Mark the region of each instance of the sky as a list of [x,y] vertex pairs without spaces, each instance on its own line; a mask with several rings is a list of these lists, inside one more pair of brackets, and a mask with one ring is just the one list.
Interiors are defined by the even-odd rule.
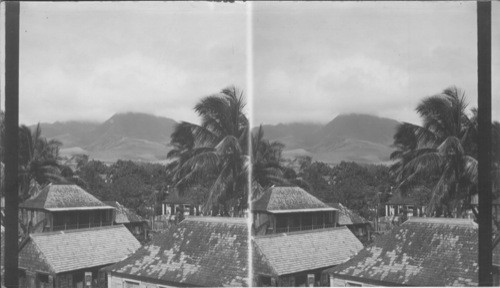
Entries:
[[[74,120],[104,121],[118,112],[144,112],[181,121],[199,122],[193,107],[202,97],[216,93],[229,85],[235,85],[247,93],[247,111],[254,125],[307,121],[325,123],[340,114],[366,113],[419,124],[419,119],[414,110],[421,98],[439,93],[448,86],[455,85],[465,91],[471,106],[477,106],[477,53],[476,2],[372,2],[275,2],[236,3],[162,2],[115,2],[21,3],[20,68],[20,122],[24,124]],[[500,121],[500,76],[500,31],[500,4],[493,2],[493,118]],[[4,48],[3,35],[0,45]]]
[[58,121],[77,120],[105,121],[116,113],[133,111],[149,113],[182,121],[198,122],[198,118],[192,108],[202,97],[217,93],[231,84],[246,91],[246,6],[242,3],[230,4],[218,3],[170,2],[74,3],[33,3],[21,3],[20,42],[20,123],[29,124]]
[[[477,106],[477,43],[476,2],[390,2],[370,2],[330,2],[308,3],[303,2],[269,3],[255,2],[253,13],[254,89],[254,124],[271,124],[302,121],[326,123],[339,114],[364,113],[415,123],[420,123],[414,109],[422,98],[440,93],[447,87],[454,85],[464,90],[471,106]],[[500,62],[498,56],[500,49],[500,25],[500,5],[494,2],[493,15],[493,110],[494,119],[500,120]]]

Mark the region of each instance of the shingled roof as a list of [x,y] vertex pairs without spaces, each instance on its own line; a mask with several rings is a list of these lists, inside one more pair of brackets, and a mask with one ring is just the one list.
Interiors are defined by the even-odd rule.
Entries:
[[115,217],[115,223],[121,224],[134,223],[142,222],[146,222],[146,220],[129,209],[119,203],[120,202],[114,201],[104,201],[105,204],[114,207],[116,212]]
[[271,187],[264,192],[261,197],[252,202],[252,211],[263,211],[273,213],[278,213],[316,211],[334,211],[337,210],[327,205],[301,188],[297,187]]
[[[347,227],[339,227],[327,229],[315,230],[260,236],[255,236],[254,241],[257,251],[262,254],[274,271],[276,276],[329,267],[343,263],[352,257],[363,248],[362,244],[352,233]],[[253,268],[257,273],[261,273],[258,267]]]
[[95,197],[78,186],[76,185],[49,184],[41,190],[42,191],[33,197],[20,204],[20,208],[39,209],[51,211],[81,210],[98,209],[113,209],[113,207],[106,205]]
[[364,218],[348,208],[340,203],[328,203],[328,205],[338,210],[339,217],[338,218],[338,224],[341,225],[350,225],[365,224],[369,224],[370,222]]
[[422,218],[414,217],[385,235],[381,236],[370,246],[365,248],[350,260],[336,267],[325,271],[337,278],[381,285],[440,286],[477,286],[477,280],[478,266],[477,262],[478,244],[478,226],[470,219]]
[[87,268],[112,264],[124,259],[140,247],[138,240],[122,225],[95,228],[61,231],[35,234],[31,234],[30,238],[22,248],[19,254],[19,267],[25,269],[29,269],[51,274],[55,274]]
[[208,286],[216,287],[229,286],[249,286],[248,269],[248,229],[246,219],[242,218],[202,217],[191,217],[184,220],[176,226],[172,226],[164,232],[153,239],[150,245],[144,246],[128,258],[102,270],[113,274],[156,283],[169,285]]

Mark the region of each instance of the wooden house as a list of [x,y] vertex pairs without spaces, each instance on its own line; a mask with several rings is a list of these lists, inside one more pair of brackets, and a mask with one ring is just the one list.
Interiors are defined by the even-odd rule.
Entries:
[[423,218],[415,217],[396,227],[389,233],[378,237],[373,244],[365,248],[350,260],[333,268],[324,271],[330,280],[330,286],[450,286],[478,286],[478,225],[469,219],[443,218]]
[[24,225],[32,227],[40,227],[34,232],[54,231],[95,227],[108,226],[113,224],[114,213],[115,209],[111,206],[105,204],[78,186],[76,185],[50,184],[45,187],[37,194],[20,204],[19,208],[22,221]]
[[338,220],[337,222],[338,226],[345,226],[363,243],[367,243],[370,239],[370,233],[372,228],[370,222],[361,216],[340,203],[326,203],[330,206],[338,210]]
[[107,274],[108,280],[108,287],[189,287],[204,286],[215,287],[232,286],[243,287],[250,286],[248,262],[249,249],[247,220],[243,218],[209,217],[188,217],[177,225],[173,225],[154,238],[151,243],[142,247],[126,259],[101,270]]
[[19,257],[19,271],[21,287],[44,287],[57,288],[74,287],[78,288],[91,287],[87,284],[97,287],[99,269],[122,260],[139,248],[141,243],[122,225],[49,232],[31,234],[20,248]]
[[331,207],[327,205],[301,188],[297,187],[272,187],[264,191],[260,197],[252,202],[253,226],[253,234],[260,235],[288,232],[329,228],[336,227],[337,219],[337,209]]
[[200,215],[201,209],[200,210],[201,205],[200,205],[194,200],[189,197],[185,196],[180,196],[173,193],[168,195],[162,204],[162,215],[165,215],[169,217],[174,216],[181,210],[184,216],[189,216]]
[[29,236],[21,243],[19,252],[20,282],[23,287],[88,287],[83,284],[97,282],[97,273],[99,269],[123,259],[138,248],[140,244],[124,225],[114,225],[115,213],[115,208],[105,204],[81,188],[76,185],[59,185],[49,184],[20,205],[21,222],[29,228]]
[[116,201],[104,201],[104,203],[109,206],[114,207],[115,210],[113,224],[118,225],[122,224],[137,238],[141,241],[146,238],[147,231],[148,221],[143,218],[121,204]]
[[425,213],[427,207],[420,202],[423,202],[411,193],[404,195],[397,189],[393,194],[391,198],[386,202],[385,207],[385,213],[386,217],[392,218],[396,218],[400,217],[404,213],[406,213],[406,218],[417,217],[422,217]]

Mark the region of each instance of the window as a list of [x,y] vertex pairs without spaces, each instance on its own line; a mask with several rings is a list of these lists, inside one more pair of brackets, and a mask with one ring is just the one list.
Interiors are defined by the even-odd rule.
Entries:
[[129,280],[125,281],[124,285],[125,283],[125,286],[123,287],[128,288],[135,288],[140,286],[140,283],[139,282],[127,281]]

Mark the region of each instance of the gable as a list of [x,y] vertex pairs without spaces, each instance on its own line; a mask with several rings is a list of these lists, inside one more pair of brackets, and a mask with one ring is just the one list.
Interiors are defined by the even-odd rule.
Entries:
[[[344,227],[315,230],[283,234],[275,234],[255,237],[254,241],[259,251],[272,269],[279,275],[289,274],[304,271],[325,268],[343,263],[358,253],[363,247],[362,243],[356,238],[348,228]],[[257,266],[254,271],[259,271]]]

